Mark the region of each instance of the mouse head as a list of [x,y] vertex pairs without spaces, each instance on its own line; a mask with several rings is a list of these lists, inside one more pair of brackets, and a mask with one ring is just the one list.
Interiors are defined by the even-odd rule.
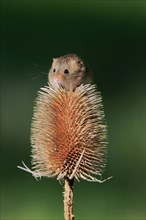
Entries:
[[86,83],[90,83],[89,80],[89,78],[91,82],[91,76],[90,78],[89,75],[88,69],[84,62],[75,54],[69,54],[58,58],[54,58],[53,61],[52,66],[49,72],[49,81],[52,86],[56,88],[61,86],[66,89],[69,90],[73,90],[80,85]]

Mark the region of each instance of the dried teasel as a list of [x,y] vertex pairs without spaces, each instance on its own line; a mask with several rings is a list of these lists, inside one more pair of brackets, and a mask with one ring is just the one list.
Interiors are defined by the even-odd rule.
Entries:
[[85,84],[78,87],[73,91],[67,91],[62,88],[53,88],[49,85],[39,90],[35,105],[31,131],[32,159],[33,171],[29,171],[36,177],[40,177],[44,176],[49,177],[57,177],[58,181],[64,178],[73,179],[74,177],[77,179],[82,178],[89,181],[103,182],[100,178],[104,169],[106,162],[107,127],[106,124],[103,110],[101,94],[97,90],[96,85]]
[[65,220],[74,220],[73,209],[73,184],[75,177],[78,181],[81,178],[89,181],[93,181],[102,183],[107,179],[101,180],[102,175],[106,162],[107,128],[102,103],[101,93],[97,90],[96,85],[87,84],[78,86],[74,91],[71,90],[67,91],[60,87],[52,87],[49,84],[39,90],[35,104],[31,130],[32,160],[32,171],[22,162],[24,167],[18,166],[21,169],[31,173],[36,178],[44,176],[49,177],[55,177],[59,180],[64,180],[64,216]]

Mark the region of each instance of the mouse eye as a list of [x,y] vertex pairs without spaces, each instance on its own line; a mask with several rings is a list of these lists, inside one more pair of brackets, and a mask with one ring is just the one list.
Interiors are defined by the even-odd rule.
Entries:
[[56,71],[55,67],[53,70],[54,74]]
[[65,69],[64,72],[66,74],[68,74],[69,73],[68,69]]

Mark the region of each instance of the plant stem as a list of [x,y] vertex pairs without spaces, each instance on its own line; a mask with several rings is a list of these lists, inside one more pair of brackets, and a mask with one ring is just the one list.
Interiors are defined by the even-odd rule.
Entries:
[[66,177],[64,180],[65,181],[64,186],[64,216],[65,220],[74,220],[75,218],[73,214],[73,187],[74,179],[71,179],[70,181],[70,179]]

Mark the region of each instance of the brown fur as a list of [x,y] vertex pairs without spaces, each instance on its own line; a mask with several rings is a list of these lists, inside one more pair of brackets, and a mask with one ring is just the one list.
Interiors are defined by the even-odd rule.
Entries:
[[[49,81],[51,85],[55,88],[56,87],[60,87],[60,86],[67,90],[76,90],[74,89],[82,84],[87,84],[92,82],[92,75],[90,71],[88,69],[86,65],[80,57],[75,54],[70,54],[57,58],[53,59],[52,67],[51,68],[49,72]],[[67,74],[63,72],[66,70],[69,72]]]

